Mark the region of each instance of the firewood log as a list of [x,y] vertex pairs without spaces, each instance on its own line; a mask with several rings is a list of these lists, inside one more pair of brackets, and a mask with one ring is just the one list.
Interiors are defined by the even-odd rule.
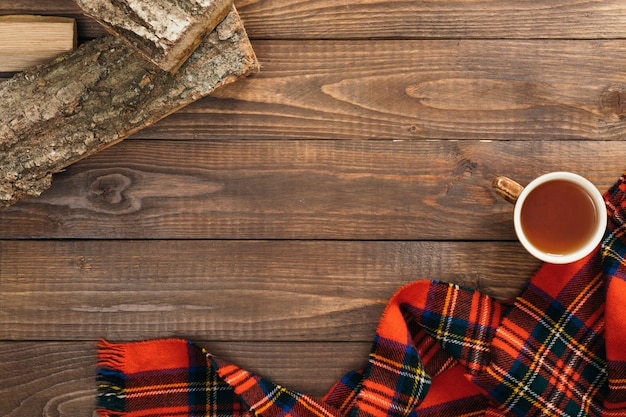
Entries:
[[0,16],[0,68],[0,72],[12,72],[21,71],[31,66],[47,62],[62,53],[70,51],[76,47],[76,26],[75,19],[69,18],[49,16],[19,15]]
[[233,0],[75,0],[84,12],[96,19],[111,33],[119,37],[133,47],[145,58],[167,71],[175,72],[196,48],[206,34],[213,30],[232,8]]
[[0,84],[0,206],[7,206],[28,195],[38,195],[50,186],[52,175],[76,161],[118,142],[188,104],[210,93],[219,87],[258,70],[258,63],[239,16],[233,6],[231,12],[201,44],[175,75],[164,71],[145,60],[114,36],[99,38],[83,45],[73,52],[59,57],[50,63],[19,74]]

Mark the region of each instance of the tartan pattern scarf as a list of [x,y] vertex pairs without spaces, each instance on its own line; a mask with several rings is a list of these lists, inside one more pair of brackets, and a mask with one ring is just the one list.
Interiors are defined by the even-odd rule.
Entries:
[[169,416],[174,417],[410,417],[433,416],[626,416],[626,179],[625,175],[604,195],[610,220],[602,245],[585,259],[568,265],[544,264],[512,305],[506,305],[476,291],[437,281],[418,281],[401,288],[390,300],[379,323],[365,369],[348,373],[322,398],[314,398],[282,387],[214,356],[189,341],[172,339],[117,344],[101,341],[98,348],[98,412],[100,416],[123,417]]

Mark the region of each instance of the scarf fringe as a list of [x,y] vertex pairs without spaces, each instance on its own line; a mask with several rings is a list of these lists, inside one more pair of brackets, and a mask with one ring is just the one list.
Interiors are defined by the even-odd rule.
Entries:
[[123,371],[125,357],[123,345],[110,343],[102,339],[97,346],[98,365],[97,374],[98,391],[96,412],[99,417],[123,417],[126,415],[125,411],[125,379]]
[[117,344],[111,343],[101,338],[97,346],[98,362],[98,367],[103,367],[121,370],[124,366],[125,351],[123,344]]

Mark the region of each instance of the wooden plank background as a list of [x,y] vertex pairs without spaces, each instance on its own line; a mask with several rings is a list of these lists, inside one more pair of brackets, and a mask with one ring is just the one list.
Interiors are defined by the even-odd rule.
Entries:
[[[517,244],[511,225],[512,207],[495,196],[489,186],[494,175],[507,174],[523,183],[544,172],[562,170],[578,171],[605,192],[626,167],[626,4],[622,1],[446,1],[241,0],[236,2],[263,68],[261,73],[227,87],[165,119],[120,144],[73,165],[55,177],[50,191],[0,211],[0,416],[90,416],[95,398],[95,343],[100,336],[120,341],[174,336],[192,338],[216,354],[296,390],[321,396],[342,373],[364,364],[380,312],[397,287],[417,279],[439,279],[477,288],[501,299],[513,298],[539,265]],[[69,0],[20,0],[0,2],[0,14],[26,13],[77,17],[81,43],[105,33]]]

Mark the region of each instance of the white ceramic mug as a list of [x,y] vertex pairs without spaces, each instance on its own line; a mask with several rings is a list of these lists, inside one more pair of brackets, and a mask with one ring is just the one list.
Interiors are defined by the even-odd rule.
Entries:
[[[587,256],[598,246],[604,235],[607,223],[607,215],[605,203],[602,194],[590,181],[579,175],[569,172],[553,172],[541,176],[533,180],[525,187],[506,177],[496,177],[493,182],[493,187],[498,194],[508,201],[514,204],[514,226],[518,239],[528,252],[542,261],[555,264],[564,264],[574,262]],[[539,234],[560,233],[575,233],[576,226],[579,222],[571,221],[569,229],[564,229],[565,223],[571,220],[567,217],[579,208],[567,206],[567,201],[550,201],[544,196],[549,194],[548,187],[552,187],[553,191],[563,186],[573,190],[572,186],[586,194],[588,200],[579,196],[579,201],[575,204],[590,205],[579,211],[586,211],[584,217],[586,223],[588,218],[593,217],[585,226],[584,238],[580,238],[578,244],[570,250],[550,250],[537,244],[540,241],[532,237],[529,219],[524,221],[529,215],[525,213],[523,220],[522,212],[535,211],[543,229]],[[553,213],[558,209],[550,207],[560,204],[559,208],[561,216],[555,220]],[[540,218],[540,212],[545,209],[545,219]],[[544,193],[543,200],[538,200],[540,193]],[[572,191],[571,194],[578,193],[582,195],[579,191]],[[558,236],[552,236],[553,240],[558,240]],[[561,223],[560,227],[555,223]]]

